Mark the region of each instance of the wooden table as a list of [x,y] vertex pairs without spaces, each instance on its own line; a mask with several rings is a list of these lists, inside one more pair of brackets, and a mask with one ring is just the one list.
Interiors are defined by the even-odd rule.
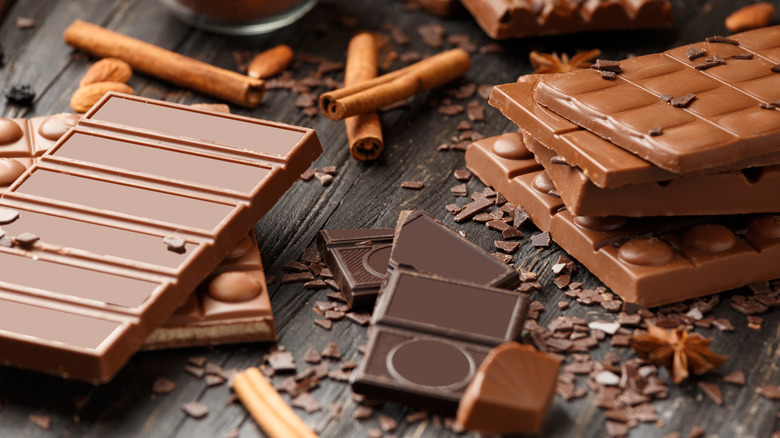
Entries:
[[[300,21],[275,33],[254,37],[226,37],[198,31],[174,19],[155,0],[123,0],[19,1],[13,5],[0,28],[0,40],[6,53],[6,64],[0,71],[0,84],[30,83],[38,93],[33,106],[24,109],[3,102],[3,117],[25,117],[69,111],[68,100],[89,63],[63,43],[62,32],[77,17],[225,68],[235,69],[234,51],[256,52],[284,42],[299,51],[343,62],[348,38],[358,28],[381,31],[387,22],[401,27],[414,41],[397,51],[415,50],[425,54],[436,53],[418,38],[417,25],[440,22],[450,34],[468,34],[479,47],[491,42],[467,14],[446,20],[421,12],[405,12],[400,1],[338,1],[321,4]],[[295,94],[286,90],[270,90],[258,109],[231,108],[236,113],[315,128],[326,151],[314,165],[337,165],[339,174],[327,188],[314,181],[297,183],[256,227],[267,272],[280,278],[284,263],[298,259],[305,247],[313,246],[318,229],[393,226],[401,209],[423,208],[485,248],[491,248],[495,233],[476,223],[454,224],[443,206],[452,201],[453,170],[464,168],[463,152],[437,152],[437,146],[448,141],[465,115],[443,116],[431,102],[445,96],[435,91],[415,98],[409,106],[382,114],[386,147],[383,157],[374,163],[361,163],[349,157],[343,123],[303,115],[294,104]],[[227,369],[260,365],[270,343],[150,352],[136,354],[112,382],[99,387],[20,370],[0,367],[0,436],[167,437],[219,437],[239,427],[241,437],[263,436],[261,431],[239,403],[227,404],[231,392],[226,385],[210,388],[183,370],[189,356],[204,355]],[[755,394],[756,386],[780,383],[780,312],[768,312],[762,330],[748,330],[745,318],[722,302],[712,314],[732,319],[737,331],[723,334],[713,329],[700,332],[714,336],[713,349],[732,357],[719,372],[745,371],[748,383],[745,387],[722,384],[726,406],[719,407],[703,396],[694,382],[671,386],[668,398],[655,403],[664,425],[642,424],[630,436],[660,436],[678,430],[684,437],[695,424],[705,426],[709,437],[767,437],[780,426],[778,404]],[[725,32],[722,19],[732,10],[751,1],[675,0],[676,26],[673,30],[550,37],[503,42],[504,54],[475,54],[467,79],[481,85],[505,83],[531,71],[527,55],[530,50],[568,52],[599,47],[607,60],[654,52]],[[365,342],[365,329],[347,321],[336,322],[331,332],[314,326],[313,301],[324,299],[325,291],[304,290],[300,283],[280,285],[278,281],[269,286],[281,344],[295,353],[301,370],[303,353],[310,347],[321,349],[329,340],[339,343],[345,359],[361,360],[356,348]],[[556,397],[541,435],[552,437],[605,437],[604,411],[596,407],[591,394],[571,403]],[[334,400],[345,403],[340,420],[330,419],[326,409],[302,418],[324,437],[366,436],[368,429],[377,426],[376,413],[370,420],[356,421],[350,416],[355,406],[348,384],[326,381],[312,394],[325,407]],[[556,304],[564,296],[552,283],[551,263],[563,252],[555,245],[543,249],[534,248],[526,239],[515,257],[515,264],[539,273],[544,289],[532,295],[547,307],[539,319],[544,326],[560,314]],[[129,81],[139,95],[185,103],[214,102],[210,98],[137,74]],[[410,408],[389,404],[377,410],[400,421],[397,436],[421,437],[448,436],[452,433],[430,421],[406,425],[402,420]],[[487,104],[485,122],[474,124],[474,131],[494,136],[517,128]],[[604,310],[575,304],[563,314],[587,319],[612,318]],[[181,411],[181,403],[198,400],[211,407],[208,416],[200,420],[191,419]],[[151,383],[161,375],[174,380],[177,385],[172,394],[154,396]],[[31,413],[51,416],[51,430],[43,430],[29,421]],[[575,278],[591,288],[601,284],[582,268]],[[400,188],[404,180],[423,180],[426,186],[420,192]],[[32,17],[38,22],[33,29],[17,29],[16,17]],[[590,353],[597,359],[610,350],[606,341]],[[484,187],[475,177],[467,184],[471,192]],[[615,348],[622,360],[632,356],[630,349]],[[305,64],[295,75],[303,78],[314,66]]]

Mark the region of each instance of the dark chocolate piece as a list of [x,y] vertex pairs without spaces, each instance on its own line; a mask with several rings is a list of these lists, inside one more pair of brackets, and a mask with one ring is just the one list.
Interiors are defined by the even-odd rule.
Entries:
[[357,393],[386,400],[396,401],[423,408],[431,412],[453,414],[465,388],[492,347],[519,338],[527,309],[527,298],[522,294],[424,274],[404,268],[396,268],[389,276],[374,313],[374,321],[369,330],[368,350],[352,381],[353,390]]
[[[677,48],[661,53],[636,57],[622,61],[620,80],[603,82],[592,70],[583,70],[564,75],[549,75],[541,78],[534,92],[536,101],[569,120],[670,172],[688,174],[715,169],[738,169],[746,167],[733,164],[748,159],[754,160],[754,165],[780,164],[776,146],[780,138],[780,113],[762,110],[758,104],[777,99],[780,88],[780,76],[772,72],[771,67],[777,64],[776,53],[780,39],[780,26],[772,26],[736,34],[728,38],[718,38]],[[703,48],[714,57],[713,62],[744,52],[753,53],[754,59],[743,62],[734,62],[703,70],[696,70],[697,60],[690,61],[685,54],[690,47]],[[663,127],[665,135],[652,137],[644,134],[652,127]],[[659,102],[658,97],[664,94],[674,95],[670,107]]]
[[553,0],[529,1],[483,0],[462,0],[463,4],[482,28],[490,37],[497,39],[591,31],[615,30],[670,27],[673,21],[671,3],[667,0],[637,0],[599,1],[569,1],[564,3]]
[[319,232],[317,239],[317,245],[333,275],[333,277],[347,302],[352,308],[359,308],[372,305],[380,288],[388,265],[393,237],[393,229],[357,229],[355,230],[323,230]]
[[[13,236],[25,231],[41,236],[41,242],[28,249],[0,248],[7,292],[0,304],[0,329],[8,335],[0,336],[0,360],[6,364],[92,382],[105,382],[113,376],[153,329],[163,323],[217,264],[298,177],[322,150],[313,131],[244,117],[206,111],[155,100],[109,93],[32,168],[3,195],[0,205],[19,211],[19,219],[4,228]],[[175,232],[186,241],[186,253],[178,254],[167,250],[161,239]]]
[[638,303],[648,307],[662,305],[723,291],[753,283],[780,277],[780,265],[774,262],[780,255],[780,218],[778,214],[652,218],[604,218],[573,216],[563,209],[562,201],[534,187],[534,181],[542,171],[528,166],[525,160],[490,159],[489,155],[485,159],[467,160],[468,167],[485,183],[499,190],[515,205],[522,204],[536,225],[549,233],[562,248],[584,265],[625,301]]

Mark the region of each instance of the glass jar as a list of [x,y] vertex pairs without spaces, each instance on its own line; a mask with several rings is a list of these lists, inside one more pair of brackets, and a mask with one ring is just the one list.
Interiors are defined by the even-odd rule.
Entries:
[[287,25],[297,20],[307,12],[316,4],[317,0],[161,0],[164,5],[180,19],[198,28],[218,33],[236,35],[249,35],[266,33]]

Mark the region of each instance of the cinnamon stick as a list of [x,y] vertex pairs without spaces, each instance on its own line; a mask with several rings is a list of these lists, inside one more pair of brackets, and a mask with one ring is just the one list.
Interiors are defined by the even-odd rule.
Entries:
[[233,388],[236,394],[258,424],[269,438],[316,438],[317,434],[310,429],[303,421],[286,403],[278,393],[265,379],[257,368],[248,368],[243,372],[236,375],[233,380]]
[[[350,151],[353,157],[363,161],[376,159],[380,155],[384,148],[380,119],[376,111],[345,118],[345,122]],[[378,50],[376,40],[373,34],[363,31],[352,38],[348,47],[344,85],[348,87],[376,77],[378,72],[377,64]]]
[[373,111],[432,88],[440,86],[466,73],[470,67],[470,59],[468,53],[460,49],[453,49],[441,53],[399,70],[351,86],[325,93],[320,96],[320,106],[324,115],[333,120],[341,120],[348,117]]
[[64,35],[66,43],[99,57],[114,57],[124,60],[136,71],[212,96],[225,101],[249,108],[255,108],[261,102],[264,92],[264,82],[238,73],[207,64],[185,56],[80,20],[75,20],[65,31]]

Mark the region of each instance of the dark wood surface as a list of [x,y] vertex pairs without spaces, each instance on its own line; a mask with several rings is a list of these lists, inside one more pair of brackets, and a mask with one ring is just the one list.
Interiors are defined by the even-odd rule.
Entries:
[[[386,22],[399,26],[413,39],[410,45],[396,50],[436,53],[420,41],[415,27],[428,23],[441,23],[449,34],[468,34],[480,47],[491,42],[467,14],[445,20],[422,12],[405,12],[400,1],[338,1],[320,5],[298,22],[275,33],[253,37],[226,37],[195,30],[171,17],[155,0],[18,0],[12,7],[0,26],[0,38],[7,60],[0,72],[0,85],[30,83],[38,93],[33,106],[22,109],[1,101],[3,117],[24,117],[69,111],[68,101],[89,63],[64,44],[61,32],[77,17],[219,66],[236,70],[233,51],[259,51],[281,43],[335,61],[344,61],[347,39],[358,29],[382,30]],[[423,208],[485,248],[491,248],[496,233],[476,223],[454,224],[443,205],[455,201],[448,188],[456,184],[451,172],[465,167],[462,152],[437,152],[437,146],[457,134],[456,125],[465,115],[450,117],[438,113],[431,101],[444,97],[438,90],[416,97],[409,106],[381,114],[387,150],[376,163],[360,163],[349,157],[343,123],[303,115],[294,104],[295,94],[286,90],[269,90],[262,105],[255,110],[232,108],[237,113],[315,128],[326,151],[314,165],[337,165],[339,174],[327,188],[316,182],[297,182],[256,228],[267,273],[280,277],[282,264],[298,259],[305,247],[313,246],[317,230],[331,228],[392,227],[402,209]],[[226,385],[210,388],[183,370],[188,357],[202,355],[228,369],[258,366],[271,344],[258,344],[137,353],[111,383],[99,387],[10,368],[0,368],[0,436],[167,437],[219,437],[239,427],[241,437],[263,436],[261,431],[239,403],[227,404],[231,392]],[[714,337],[713,350],[732,356],[719,373],[744,370],[748,384],[743,387],[721,383],[726,404],[719,408],[690,383],[670,387],[668,399],[655,402],[663,424],[642,424],[630,436],[662,436],[674,430],[685,436],[694,425],[703,425],[711,437],[767,437],[780,428],[779,404],[754,394],[757,386],[780,383],[780,314],[776,309],[767,313],[761,330],[748,330],[745,317],[722,302],[712,315],[732,319],[737,330],[731,333],[701,329],[703,334]],[[568,52],[599,47],[609,60],[653,52],[724,33],[723,19],[730,11],[751,1],[675,0],[676,26],[671,30],[565,36],[503,42],[504,54],[475,54],[468,80],[480,84],[506,83],[531,70],[527,57],[529,50]],[[339,343],[345,359],[361,360],[356,348],[365,342],[365,329],[347,321],[336,322],[331,332],[314,326],[313,301],[324,299],[325,291],[308,291],[299,284],[280,285],[278,281],[269,286],[281,344],[295,353],[300,369],[306,366],[301,357],[310,346],[321,350],[329,340]],[[556,396],[541,435],[553,437],[605,437],[604,411],[595,406],[592,392],[585,397],[569,403]],[[312,415],[300,414],[323,437],[366,436],[368,429],[377,426],[376,416],[360,422],[351,418],[355,404],[345,383],[326,381],[312,395],[325,407],[332,401],[343,401],[344,411],[339,419],[330,419],[326,408]],[[547,324],[560,314],[556,305],[564,296],[552,283],[551,263],[563,252],[555,244],[542,250],[524,240],[514,264],[539,273],[544,289],[532,295],[548,308],[540,315],[540,324]],[[130,82],[137,94],[184,103],[210,102],[214,100],[136,73]],[[448,437],[452,433],[430,421],[405,425],[402,420],[410,408],[387,404],[378,411],[399,420],[398,437]],[[486,103],[486,122],[474,123],[474,131],[494,136],[517,128]],[[588,319],[613,318],[602,309],[575,304],[563,314]],[[189,419],[181,410],[181,403],[198,400],[211,407],[208,416],[200,420]],[[173,394],[154,396],[150,387],[158,376],[167,376],[178,384]],[[606,340],[590,353],[598,359],[611,349],[625,359],[633,354],[626,348],[610,348]],[[51,430],[43,430],[29,421],[29,414],[50,415]],[[582,268],[575,278],[591,288],[601,284]],[[400,188],[404,180],[423,180],[426,186],[420,192]],[[16,17],[32,17],[38,22],[33,29],[17,29]],[[306,63],[294,73],[300,79],[315,67]],[[476,178],[467,184],[471,192],[484,187]],[[345,17],[354,18],[358,27],[350,27]]]

